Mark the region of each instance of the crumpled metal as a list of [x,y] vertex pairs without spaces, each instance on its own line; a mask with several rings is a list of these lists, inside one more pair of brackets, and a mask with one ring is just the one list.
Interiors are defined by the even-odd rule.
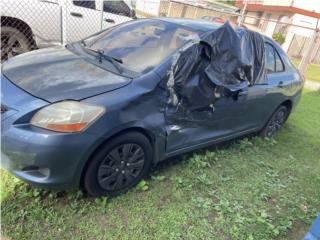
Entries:
[[173,105],[181,104],[190,110],[206,107],[214,103],[217,98],[223,96],[236,96],[239,92],[245,90],[248,86],[266,82],[264,37],[256,32],[240,28],[234,28],[231,24],[227,22],[219,28],[202,36],[198,39],[194,39],[181,49],[174,55],[169,75],[169,79],[167,85],[170,92],[170,102]]

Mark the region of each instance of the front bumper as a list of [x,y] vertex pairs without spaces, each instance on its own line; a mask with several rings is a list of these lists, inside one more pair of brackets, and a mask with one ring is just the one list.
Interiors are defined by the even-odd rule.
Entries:
[[95,144],[96,138],[91,135],[82,133],[76,134],[67,134],[51,132],[30,126],[23,126],[17,127],[13,126],[2,132],[2,144],[1,148],[2,162],[3,167],[17,177],[29,183],[38,187],[54,189],[64,189],[78,187],[79,185],[82,170],[85,163],[93,151]]

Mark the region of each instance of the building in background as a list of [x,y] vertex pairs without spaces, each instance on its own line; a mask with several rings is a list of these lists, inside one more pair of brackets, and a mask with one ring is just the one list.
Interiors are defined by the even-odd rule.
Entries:
[[[243,22],[246,27],[252,30],[260,32],[270,37],[277,33],[284,38],[283,49],[288,53],[290,57],[301,58],[305,55],[310,44],[317,25],[318,20],[320,17],[320,0],[235,0],[235,6],[223,3],[224,2],[213,0],[136,0],[136,10],[139,16],[154,17],[160,16],[184,18],[190,18],[199,19],[207,17],[213,19],[220,19],[229,20],[237,23],[239,14],[247,2],[245,17]],[[320,39],[313,40],[314,50],[310,61],[320,63]],[[320,22],[318,27],[320,29]]]
[[[247,0],[246,14],[249,16],[254,16],[258,18],[251,18],[249,17],[245,18],[244,23],[248,25],[252,25],[260,29],[265,35],[272,37],[274,33],[280,33],[285,37],[285,41],[282,45],[283,49],[293,56],[297,57],[301,57],[308,45],[308,41],[312,38],[316,28],[320,28],[320,22],[318,23],[320,16],[320,0],[257,0]],[[237,0],[235,4],[236,7],[243,8],[245,4],[245,0]],[[315,55],[320,52],[319,40],[318,43],[315,47]],[[294,24],[292,26],[287,24]]]
[[135,2],[135,6],[136,12],[140,15],[148,17],[154,17],[159,16],[160,6],[160,0],[136,0]]
[[234,6],[212,0],[174,0],[170,1],[164,0],[136,0],[135,3],[137,13],[139,13],[144,16],[155,16],[153,17],[160,16],[174,17],[189,18],[200,18],[205,15],[209,15],[211,14],[216,15],[216,12],[212,13],[210,10],[220,11],[231,14],[234,13],[239,13],[240,9]]

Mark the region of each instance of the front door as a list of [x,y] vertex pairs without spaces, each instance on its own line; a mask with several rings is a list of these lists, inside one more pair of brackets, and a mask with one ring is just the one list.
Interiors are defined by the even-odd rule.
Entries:
[[67,42],[71,42],[78,41],[88,36],[92,35],[92,34],[101,30],[101,12],[97,9],[99,1],[88,1],[90,0],[84,1],[74,0],[72,1],[67,1],[66,6],[66,34]]

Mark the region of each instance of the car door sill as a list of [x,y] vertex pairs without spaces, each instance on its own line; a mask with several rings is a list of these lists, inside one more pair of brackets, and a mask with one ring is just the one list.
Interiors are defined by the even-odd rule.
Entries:
[[255,132],[259,130],[259,127],[254,127],[256,128],[249,129],[235,134],[222,137],[211,140],[198,144],[178,149],[168,153],[166,153],[166,158],[172,157],[179,154],[184,153],[195,150],[200,148],[207,147],[213,144],[225,141],[251,133]]

